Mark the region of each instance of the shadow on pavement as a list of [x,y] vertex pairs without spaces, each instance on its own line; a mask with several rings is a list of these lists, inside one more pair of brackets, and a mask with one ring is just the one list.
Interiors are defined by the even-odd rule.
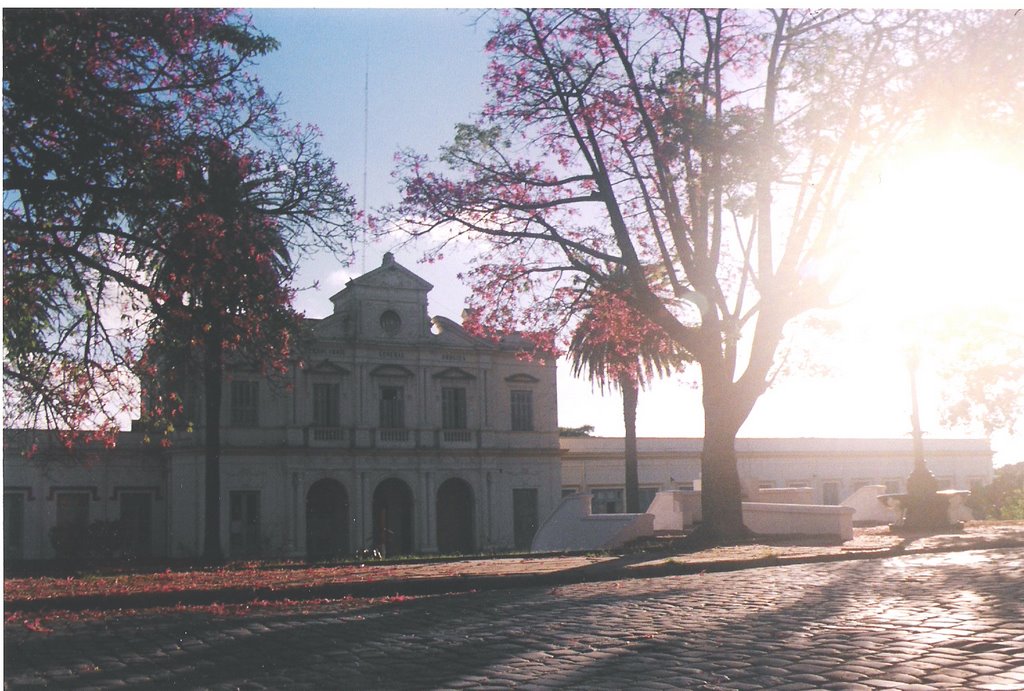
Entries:
[[[234,619],[197,615],[139,619],[108,625],[97,623],[47,637],[32,637],[16,643],[5,638],[6,678],[15,687],[21,675],[42,672],[51,686],[65,689],[121,683],[194,686],[238,685],[242,680],[272,687],[322,683],[329,678],[348,688],[446,688],[464,681],[523,684],[541,681],[559,687],[624,686],[642,680],[716,689],[744,679],[757,679],[761,685],[827,666],[836,669],[912,659],[941,642],[951,662],[970,661],[980,634],[1002,622],[1020,622],[1024,616],[1024,569],[1016,552],[1017,571],[1007,578],[1007,569],[995,574],[985,552],[940,557],[924,556],[647,580],[635,580],[458,594],[376,606],[355,612],[282,613]],[[72,668],[76,661],[97,666],[63,678],[57,670]]]

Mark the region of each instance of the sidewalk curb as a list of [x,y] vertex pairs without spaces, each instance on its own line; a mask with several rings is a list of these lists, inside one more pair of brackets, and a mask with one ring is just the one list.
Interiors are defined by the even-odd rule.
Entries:
[[965,541],[961,544],[919,548],[894,547],[834,554],[817,554],[788,557],[775,555],[762,558],[687,562],[676,562],[667,554],[662,563],[632,566],[640,561],[651,561],[652,554],[630,555],[612,561],[544,573],[522,573],[497,575],[449,576],[323,584],[316,586],[297,586],[282,588],[228,588],[114,595],[85,595],[38,599],[4,600],[4,611],[32,613],[59,610],[81,611],[88,610],[142,609],[165,606],[197,606],[215,604],[242,604],[258,600],[272,601],[383,597],[396,595],[413,596],[468,593],[475,591],[535,587],[553,587],[590,582],[716,573],[768,567],[853,561],[956,552],[1012,548],[1024,548],[1024,541],[1010,538],[985,541]]

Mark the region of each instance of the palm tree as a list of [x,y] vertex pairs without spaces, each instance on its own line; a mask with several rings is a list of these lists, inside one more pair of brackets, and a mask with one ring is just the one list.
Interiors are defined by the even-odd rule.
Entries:
[[627,302],[623,293],[600,289],[591,294],[586,301],[585,312],[573,333],[568,349],[574,377],[584,375],[603,392],[617,388],[622,394],[625,432],[625,509],[627,513],[639,513],[638,461],[636,431],[636,416],[640,389],[645,388],[656,376],[662,377],[679,368],[690,358],[663,331]]
[[[254,362],[267,372],[284,370],[292,337],[298,330],[299,321],[291,305],[290,282],[294,269],[283,234],[276,220],[261,210],[252,197],[247,161],[225,142],[216,141],[209,145],[205,169],[197,166],[190,170],[185,198],[160,228],[166,247],[152,268],[155,286],[163,295],[151,327],[151,338],[163,367],[152,387],[169,400],[182,400],[175,388],[185,389],[185,379],[201,382],[203,402],[205,503],[203,559],[210,564],[223,561],[220,530],[221,411],[226,371],[231,362]],[[194,413],[162,404],[149,412],[155,419]]]

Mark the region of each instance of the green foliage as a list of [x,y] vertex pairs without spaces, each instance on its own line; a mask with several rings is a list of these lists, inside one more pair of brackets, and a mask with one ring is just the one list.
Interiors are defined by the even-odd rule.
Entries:
[[990,484],[972,491],[968,504],[977,519],[1024,520],[1024,461],[996,469],[994,479]]
[[441,160],[453,166],[458,165],[459,161],[470,156],[493,149],[510,147],[511,143],[507,138],[503,138],[501,128],[497,126],[485,127],[464,123],[456,123],[455,128],[455,136],[452,144],[443,148]]
[[573,438],[591,437],[594,430],[594,425],[583,425],[583,426],[571,428],[569,427],[559,427],[558,429],[560,437]]
[[275,51],[280,47],[280,43],[272,37],[253,32],[247,27],[229,24],[223,24],[211,26],[210,33],[211,37],[224,45],[229,45],[234,47],[238,54],[245,56],[264,56]]
[[1024,489],[1018,489],[1004,497],[998,512],[998,518],[1005,520],[1024,520]]

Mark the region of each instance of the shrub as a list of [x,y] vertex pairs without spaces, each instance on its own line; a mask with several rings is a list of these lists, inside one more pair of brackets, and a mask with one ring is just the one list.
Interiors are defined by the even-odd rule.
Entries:
[[50,538],[59,559],[77,562],[86,561],[104,561],[127,558],[129,552],[125,533],[121,521],[95,521],[87,526],[73,524],[53,527],[50,532]]
[[1017,489],[1017,490],[1005,496],[1004,500],[999,508],[998,517],[1004,520],[1024,520],[1024,489]]
[[1024,462],[997,468],[992,483],[973,491],[968,503],[976,518],[1001,519],[1005,520],[1020,519],[1024,520]]

